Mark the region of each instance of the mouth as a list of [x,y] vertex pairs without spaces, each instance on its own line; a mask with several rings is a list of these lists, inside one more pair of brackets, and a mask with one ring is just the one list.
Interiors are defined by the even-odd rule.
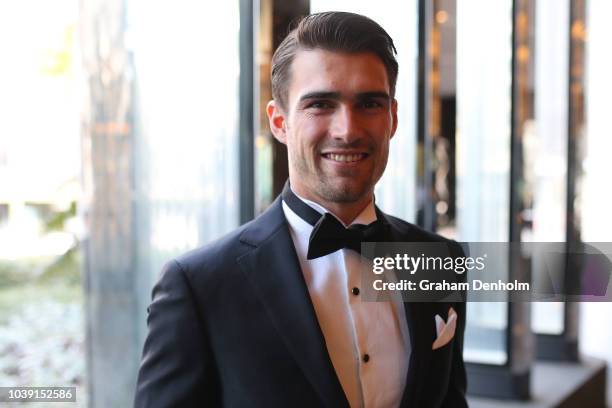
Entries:
[[326,153],[322,154],[323,157],[329,160],[340,163],[356,163],[365,160],[369,155],[366,153],[336,153],[330,152],[332,153]]

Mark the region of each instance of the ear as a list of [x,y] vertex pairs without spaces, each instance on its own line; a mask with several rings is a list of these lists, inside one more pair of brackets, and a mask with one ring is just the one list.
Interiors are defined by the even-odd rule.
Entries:
[[396,99],[394,98],[391,105],[392,122],[392,126],[391,139],[395,134],[397,129],[398,123],[398,118],[397,114],[398,104]]
[[287,140],[286,123],[286,119],[285,114],[281,107],[274,99],[268,102],[266,109],[267,115],[268,116],[270,129],[275,138],[281,143],[286,144]]

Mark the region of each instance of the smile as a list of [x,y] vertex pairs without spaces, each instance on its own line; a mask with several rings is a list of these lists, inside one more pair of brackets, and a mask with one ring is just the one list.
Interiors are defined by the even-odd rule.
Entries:
[[349,154],[327,153],[322,156],[333,161],[347,163],[355,162],[360,161],[366,158],[368,154],[362,153]]

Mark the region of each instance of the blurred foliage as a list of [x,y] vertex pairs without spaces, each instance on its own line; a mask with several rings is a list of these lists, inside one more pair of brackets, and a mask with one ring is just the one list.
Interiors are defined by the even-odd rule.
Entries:
[[59,257],[55,260],[46,258],[37,258],[15,261],[0,260],[0,289],[8,287],[18,286],[33,283],[39,283],[43,284],[60,282],[69,285],[80,285],[81,281],[81,255],[79,246],[75,246]]
[[24,284],[31,281],[35,277],[37,269],[38,262],[34,260],[23,261],[19,262],[13,261],[0,260],[0,289],[6,287]]
[[24,308],[27,304],[46,299],[54,301],[62,304],[75,303],[82,304],[83,300],[82,288],[77,285],[69,285],[57,282],[58,283],[30,283],[18,286],[0,288],[0,326],[6,323],[10,317]]
[[76,216],[77,209],[76,202],[72,201],[68,209],[64,211],[54,212],[45,218],[44,227],[46,231],[52,231],[63,230],[65,225],[66,220]]
[[81,282],[81,253],[78,246],[73,247],[46,268],[42,274],[38,279],[41,283],[52,282],[62,282],[71,285],[79,285]]
[[80,268],[81,258],[80,249],[77,245],[53,261],[48,258],[44,258],[0,263],[0,383],[4,386],[24,386],[56,384],[77,386],[80,403],[69,406],[87,406],[87,392],[85,388],[85,375],[84,318],[83,311],[84,297],[80,281]]
[[69,24],[64,30],[61,38],[56,39],[57,43],[54,47],[47,50],[44,54],[42,60],[41,72],[45,75],[52,76],[61,76],[69,74],[71,71],[73,60],[73,50],[76,26],[73,24]]
[[[29,285],[25,287],[19,287],[0,292],[0,301],[12,301],[8,309],[0,306],[0,383],[4,386],[38,386],[48,385],[77,386],[77,404],[71,403],[69,407],[86,406],[85,373],[85,345],[84,316],[81,296],[74,286],[60,285]],[[34,406],[57,406],[50,403],[43,405],[34,404]],[[59,300],[69,297],[69,301]]]

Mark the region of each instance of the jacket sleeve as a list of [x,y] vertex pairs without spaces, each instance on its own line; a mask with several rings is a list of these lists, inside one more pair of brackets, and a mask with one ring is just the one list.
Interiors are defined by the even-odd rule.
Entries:
[[171,261],[164,268],[159,280],[153,289],[151,303],[147,320],[148,332],[144,345],[143,354],[137,381],[135,400],[135,408],[168,407],[207,407],[220,405],[218,382],[212,352],[205,333],[203,322],[198,313],[192,292],[182,267],[177,261]]

